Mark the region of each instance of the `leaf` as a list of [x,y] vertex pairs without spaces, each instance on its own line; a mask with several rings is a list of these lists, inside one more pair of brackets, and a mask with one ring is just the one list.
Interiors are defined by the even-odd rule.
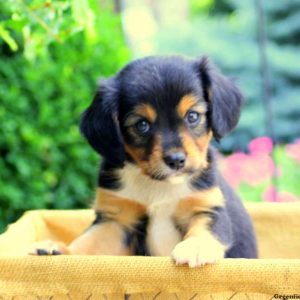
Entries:
[[18,46],[16,42],[10,34],[9,31],[4,28],[3,24],[0,24],[0,36],[8,45],[13,52],[14,50],[14,52],[18,50]]
[[71,4],[72,6],[72,14],[74,19],[77,23],[78,25],[82,26],[85,30],[87,34],[89,39],[93,40],[96,36],[96,34],[94,26],[95,16],[92,10],[89,5],[89,1],[83,0],[73,0]]

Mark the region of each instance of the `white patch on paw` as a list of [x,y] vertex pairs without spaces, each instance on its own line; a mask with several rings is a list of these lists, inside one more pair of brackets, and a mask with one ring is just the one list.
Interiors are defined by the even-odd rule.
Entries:
[[191,237],[176,245],[171,255],[172,259],[175,261],[176,265],[188,264],[192,268],[203,265],[208,264],[212,264],[223,258],[224,258],[224,246],[220,244],[217,240],[213,239],[209,241],[206,241],[197,237]]

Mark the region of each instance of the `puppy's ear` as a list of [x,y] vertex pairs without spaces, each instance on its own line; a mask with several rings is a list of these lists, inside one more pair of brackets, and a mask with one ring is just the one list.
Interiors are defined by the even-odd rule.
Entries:
[[96,94],[91,105],[84,112],[81,119],[80,130],[92,147],[109,162],[116,166],[123,166],[125,158],[125,155],[123,141],[120,131],[118,117],[118,94],[117,81],[114,77],[101,82],[100,89]]
[[239,119],[241,107],[244,101],[243,97],[240,91],[230,79],[223,76],[211,63],[207,57],[203,57],[197,64],[197,68],[202,84],[204,96],[209,105],[209,115],[210,125],[213,131],[214,137],[219,140],[233,129],[237,124]]

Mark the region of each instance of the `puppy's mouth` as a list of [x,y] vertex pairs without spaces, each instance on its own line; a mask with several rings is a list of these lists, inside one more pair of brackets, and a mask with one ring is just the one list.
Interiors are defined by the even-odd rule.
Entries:
[[166,179],[167,177],[168,179],[168,175],[162,174],[157,174],[153,173],[155,174],[149,173],[151,174],[145,174],[148,175],[151,179],[155,180],[162,181]]
[[190,169],[186,169],[174,171],[154,172],[146,172],[145,175],[149,176],[151,179],[159,181],[167,181],[174,182],[180,179],[193,174],[195,171],[195,170],[188,168]]

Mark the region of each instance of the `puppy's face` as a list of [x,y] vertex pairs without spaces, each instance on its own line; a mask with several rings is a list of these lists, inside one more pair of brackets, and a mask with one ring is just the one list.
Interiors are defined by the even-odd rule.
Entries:
[[163,180],[173,176],[191,174],[207,165],[206,156],[209,143],[213,135],[219,139],[236,125],[238,119],[242,97],[236,87],[227,79],[211,68],[206,57],[200,61],[191,61],[178,57],[151,57],[133,62],[126,67],[116,76],[108,80],[96,96],[93,103],[84,114],[81,129],[93,147],[109,161],[114,165],[122,166],[126,160],[139,166],[143,173],[154,179]]
[[189,93],[178,99],[174,97],[172,105],[157,105],[154,101],[150,102],[140,101],[136,103],[133,107],[128,106],[129,111],[124,116],[121,120],[121,129],[124,139],[125,150],[128,154],[131,160],[139,166],[143,172],[153,178],[162,180],[169,176],[187,173],[192,173],[198,169],[206,166],[206,152],[211,136],[211,132],[208,126],[206,117],[207,107],[203,99],[195,93]]
[[155,179],[162,180],[170,176],[192,173],[206,164],[206,152],[211,135],[211,131],[208,125],[207,118],[208,105],[204,98],[200,81],[195,71],[187,65],[181,65],[171,60],[165,60],[158,65],[156,61],[142,66],[138,64],[123,73],[122,84],[122,98],[120,99],[119,118],[121,132],[123,137],[125,150],[130,160],[137,164],[144,173]]

